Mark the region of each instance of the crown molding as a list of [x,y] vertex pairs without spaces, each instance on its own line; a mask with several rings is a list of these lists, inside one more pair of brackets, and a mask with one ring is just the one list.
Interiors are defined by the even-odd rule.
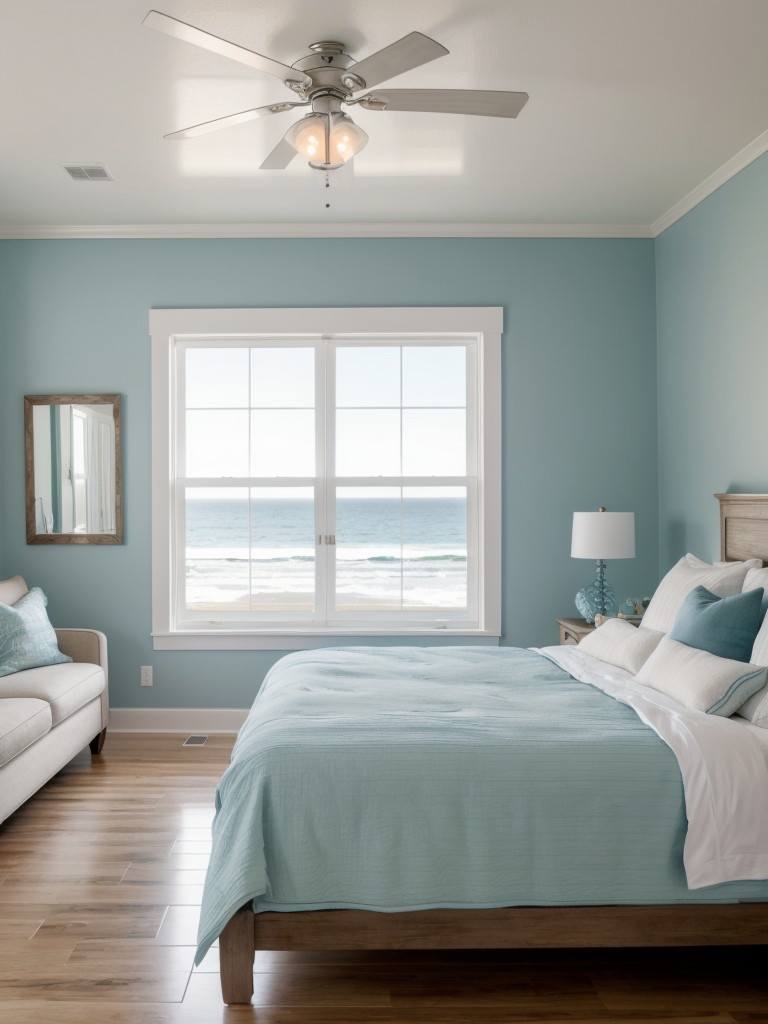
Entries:
[[665,213],[651,224],[652,237],[656,237],[694,208],[721,186],[753,162],[768,150],[768,131],[766,131],[741,150],[675,204]]
[[0,225],[0,240],[113,239],[340,238],[656,238],[720,187],[768,151],[768,130],[741,150],[648,226],[638,224],[463,223],[342,223],[328,224],[306,223],[248,223],[80,225]]
[[229,224],[62,225],[16,225],[0,226],[0,239],[180,239],[269,238],[388,238],[430,237],[565,238],[652,238],[651,229],[645,225],[468,223],[442,224],[420,223],[371,223],[356,224],[269,223]]

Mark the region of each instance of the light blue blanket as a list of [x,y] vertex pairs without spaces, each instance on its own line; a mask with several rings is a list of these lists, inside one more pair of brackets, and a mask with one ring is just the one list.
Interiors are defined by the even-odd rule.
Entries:
[[213,850],[205,885],[196,962],[200,961],[235,910],[252,899],[256,912],[354,908],[384,911],[523,905],[710,902],[768,896],[766,883],[741,882],[688,891],[681,858],[686,826],[681,778],[673,753],[633,710],[574,678],[539,654],[516,648],[441,647],[437,648],[339,648],[294,653],[280,660],[268,675],[234,747],[232,763],[217,787]]

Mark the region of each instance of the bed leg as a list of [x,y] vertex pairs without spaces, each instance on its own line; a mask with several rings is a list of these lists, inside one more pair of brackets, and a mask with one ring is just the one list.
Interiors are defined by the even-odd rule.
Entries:
[[219,944],[222,998],[226,1004],[250,1004],[253,996],[254,932],[254,915],[250,904],[238,910],[229,921],[220,935]]

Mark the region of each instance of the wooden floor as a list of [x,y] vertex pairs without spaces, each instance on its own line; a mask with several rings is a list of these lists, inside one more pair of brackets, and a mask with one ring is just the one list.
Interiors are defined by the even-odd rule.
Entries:
[[228,761],[233,738],[212,736],[203,748],[184,748],[180,736],[111,734],[101,757],[80,756],[0,828],[0,1024],[87,1024],[162,1024],[255,1021],[264,1024],[509,1024],[516,1022],[626,1022],[630,1024],[768,1022],[768,950],[750,949],[408,953],[256,953],[254,1007],[225,1008],[221,1003],[215,948],[198,969],[192,967],[200,895],[207,861],[214,786]]

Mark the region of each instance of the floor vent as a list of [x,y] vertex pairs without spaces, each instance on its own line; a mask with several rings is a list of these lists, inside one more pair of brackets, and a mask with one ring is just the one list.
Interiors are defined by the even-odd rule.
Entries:
[[65,170],[74,181],[112,181],[113,179],[106,167],[98,165],[63,165]]
[[201,746],[205,744],[208,738],[208,735],[191,735],[184,741],[183,746]]

